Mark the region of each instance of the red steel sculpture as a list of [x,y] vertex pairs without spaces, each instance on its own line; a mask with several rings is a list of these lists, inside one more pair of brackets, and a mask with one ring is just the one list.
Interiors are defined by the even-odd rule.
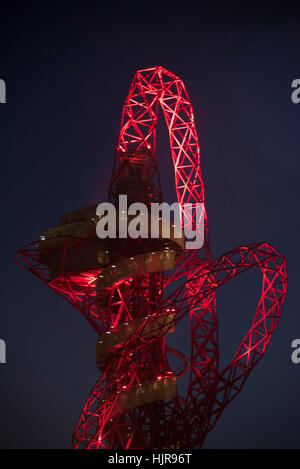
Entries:
[[[17,253],[17,262],[33,273],[81,312],[97,333],[97,364],[101,373],[85,404],[73,436],[73,448],[198,448],[202,446],[206,435],[214,426],[225,408],[241,390],[254,366],[260,361],[281,315],[287,287],[287,277],[284,257],[267,242],[241,246],[215,259],[210,254],[207,219],[205,211],[198,225],[193,209],[189,224],[203,234],[203,248],[185,250],[184,238],[176,238],[171,230],[170,237],[164,237],[160,229],[158,238],[99,239],[96,233],[96,225],[99,219],[95,206],[88,206],[63,216],[60,224],[41,233],[39,240],[20,249]],[[129,202],[143,202],[147,205],[162,201],[161,189],[155,150],[156,123],[160,104],[168,127],[171,153],[174,165],[176,189],[179,205],[188,204],[193,208],[204,201],[204,189],[200,166],[200,151],[191,102],[181,79],[161,66],[136,71],[124,106],[109,194],[119,216],[119,194],[126,194]],[[216,313],[216,290],[227,281],[257,266],[262,274],[262,293],[250,328],[240,345],[231,363],[223,369],[219,368],[218,325]],[[166,334],[174,331],[174,327],[188,313],[190,318],[191,350],[189,360],[180,352],[166,345]],[[185,396],[178,395],[177,381],[189,370],[189,380]],[[182,367],[172,371],[170,355],[174,355],[182,361]]]

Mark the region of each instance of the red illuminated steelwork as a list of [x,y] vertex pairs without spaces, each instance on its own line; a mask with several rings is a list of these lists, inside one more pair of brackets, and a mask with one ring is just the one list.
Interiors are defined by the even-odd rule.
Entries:
[[[126,240],[116,239],[101,240],[96,236],[95,227],[98,219],[94,207],[87,207],[62,217],[61,224],[42,233],[39,240],[17,251],[17,261],[80,310],[98,334],[97,347],[97,365],[102,372],[85,405],[73,436],[73,448],[194,448],[201,447],[207,434],[214,426],[224,409],[241,390],[252,370],[262,357],[281,315],[287,287],[287,277],[284,257],[267,242],[257,243],[239,247],[215,259],[211,255],[208,239],[208,228],[206,212],[201,222],[204,226],[204,242],[201,250],[184,250],[184,244],[171,238]],[[127,194],[128,202],[142,201],[148,205],[162,200],[160,183],[155,150],[155,136],[159,105],[162,110],[168,127],[178,201],[182,205],[204,203],[204,189],[200,167],[200,151],[192,107],[183,82],[168,70],[159,66],[136,72],[124,106],[112,177],[109,192],[110,200],[118,207],[118,195]],[[262,293],[250,328],[240,345],[232,362],[223,369],[219,369],[218,326],[216,311],[216,290],[228,281],[257,266],[262,275]],[[174,331],[174,326],[188,313],[190,317],[191,351],[189,359],[165,343],[166,334]],[[177,380],[189,370],[189,382],[185,397],[177,392]],[[182,362],[181,368],[175,371],[171,369],[167,354],[176,355]],[[194,229],[200,230],[194,212],[189,222]]]

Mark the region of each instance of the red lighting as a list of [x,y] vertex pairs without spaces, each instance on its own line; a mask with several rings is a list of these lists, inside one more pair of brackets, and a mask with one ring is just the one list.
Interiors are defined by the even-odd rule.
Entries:
[[[131,270],[136,252],[123,252],[110,243],[108,252],[94,247],[99,240],[70,235],[41,239],[22,248],[17,253],[17,261],[65,299],[84,315],[98,335],[102,336],[98,343],[103,349],[99,366],[102,371],[84,406],[73,436],[73,448],[197,448],[202,446],[207,434],[214,426],[228,404],[239,394],[253,369],[262,358],[281,316],[287,288],[286,264],[284,257],[267,242],[244,245],[213,259],[209,245],[207,216],[204,212],[204,244],[202,250],[186,250],[177,257],[173,271],[142,272],[135,276]],[[162,201],[155,149],[156,129],[159,105],[162,110],[168,129],[178,202],[191,204],[204,203],[204,188],[200,165],[200,150],[192,106],[184,84],[180,78],[161,66],[136,71],[124,105],[113,173],[109,191],[111,201],[122,189],[124,181],[131,178],[130,195],[137,189],[139,197],[145,195],[140,188],[144,181],[150,201]],[[262,291],[250,328],[241,342],[231,363],[221,369],[219,364],[218,321],[216,310],[216,290],[234,278],[256,267],[262,279]],[[165,335],[187,314],[190,318],[191,353],[189,358],[165,344]],[[189,384],[184,398],[178,395],[140,404],[146,393],[149,398],[166,385],[170,385],[189,371]],[[105,279],[101,255],[109,256],[105,261],[112,269],[112,276],[119,272],[118,255],[128,260],[128,277],[111,283],[98,292],[97,279],[100,273],[102,283]],[[183,362],[179,370],[171,371],[167,353],[173,353]],[[79,268],[73,263],[78,251],[83,267]],[[195,230],[197,222],[193,213],[190,223]],[[136,240],[137,252],[142,252],[141,240]],[[173,290],[167,297],[166,286],[173,286]],[[165,375],[170,375],[161,384],[157,384]],[[147,252],[156,252],[152,244]]]

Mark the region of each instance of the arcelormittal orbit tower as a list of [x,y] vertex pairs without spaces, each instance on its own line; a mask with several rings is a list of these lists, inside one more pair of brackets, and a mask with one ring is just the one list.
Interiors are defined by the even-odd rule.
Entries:
[[[109,200],[116,208],[118,230],[123,214],[119,204],[119,195],[126,195],[128,203],[142,202],[148,207],[154,202],[163,202],[155,149],[156,126],[159,107],[161,107],[168,128],[171,154],[174,167],[174,177],[178,202],[182,208],[186,203],[191,207],[189,225],[202,236],[202,249],[186,249],[185,237],[175,237],[174,227],[166,237],[161,228],[162,218],[158,219],[158,236],[154,238],[98,238],[96,231],[96,225],[101,216],[96,214],[96,206],[87,206],[63,216],[59,225],[44,231],[36,241],[17,251],[17,262],[37,276],[84,315],[97,334],[96,354],[100,375],[85,404],[73,436],[73,448],[198,448],[202,446],[206,435],[214,426],[225,408],[241,390],[254,366],[260,361],[281,315],[287,287],[285,258],[267,242],[262,242],[241,246],[215,259],[210,254],[207,217],[204,208],[200,222],[196,218],[196,206],[204,202],[204,189],[200,167],[200,151],[191,102],[181,79],[160,65],[136,72],[123,108],[120,132],[115,153],[114,167],[109,190]],[[231,363],[223,369],[219,368],[218,324],[216,309],[216,289],[254,266],[261,277],[262,292],[249,330],[241,342]],[[166,345],[166,335],[181,327],[180,320],[189,314],[191,348],[189,357]],[[190,374],[185,395],[178,395],[178,382],[185,372]],[[170,364],[172,354],[182,363],[175,371]],[[125,223],[130,222],[130,217],[125,213]]]

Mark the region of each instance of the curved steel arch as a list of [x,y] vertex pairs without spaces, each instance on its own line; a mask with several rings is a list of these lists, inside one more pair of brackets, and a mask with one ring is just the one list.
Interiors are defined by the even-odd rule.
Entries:
[[[201,250],[186,251],[171,273],[158,272],[112,282],[106,294],[106,305],[98,302],[96,292],[97,277],[102,269],[78,272],[77,277],[71,277],[62,264],[59,278],[53,280],[34,243],[19,250],[18,257],[24,267],[31,271],[83,313],[97,333],[102,334],[127,322],[135,325],[129,334],[114,350],[84,407],[73,437],[73,448],[188,448],[201,447],[208,431],[212,429],[225,408],[241,390],[254,366],[260,361],[281,315],[287,287],[287,277],[284,257],[266,242],[239,247],[213,260],[209,246],[207,215],[204,210],[204,244]],[[204,189],[200,166],[200,150],[191,102],[181,79],[161,66],[137,71],[124,105],[110,188],[110,199],[116,202],[117,187],[124,165],[137,161],[147,166],[148,179],[156,181],[157,185],[148,202],[162,200],[155,148],[156,126],[160,105],[168,127],[171,153],[174,166],[176,191],[179,205],[204,203]],[[250,328],[242,341],[231,363],[222,370],[219,366],[218,325],[216,310],[216,290],[231,279],[257,266],[262,272],[262,293]],[[190,317],[191,340],[190,377],[186,397],[177,396],[122,410],[120,406],[120,395],[128,394],[148,382],[156,383],[177,376],[172,371],[166,355],[165,334],[188,313]],[[76,237],[66,236],[64,240],[64,252],[71,248],[84,249]],[[164,300],[163,291],[180,283]],[[197,228],[194,211],[190,223]]]

